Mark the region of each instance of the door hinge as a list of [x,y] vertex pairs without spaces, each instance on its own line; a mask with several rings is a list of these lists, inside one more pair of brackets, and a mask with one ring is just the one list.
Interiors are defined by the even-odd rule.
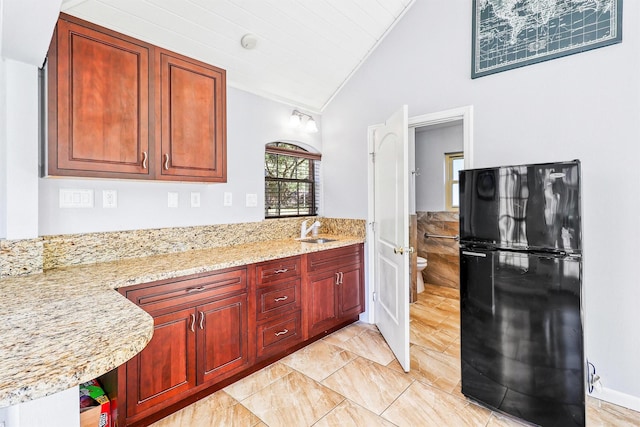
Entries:
[[373,163],[374,161],[375,163],[375,159],[376,153],[374,152],[370,152],[372,153],[369,153],[371,157]]
[[373,221],[369,223],[370,227],[373,233],[374,231],[375,233],[375,223],[376,225],[375,221]]
[[372,295],[374,303],[376,300],[376,292],[374,291]]

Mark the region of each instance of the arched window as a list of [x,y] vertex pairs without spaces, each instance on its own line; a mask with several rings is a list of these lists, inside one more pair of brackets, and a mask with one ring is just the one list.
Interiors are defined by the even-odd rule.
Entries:
[[265,218],[275,218],[301,216],[313,216],[318,214],[319,190],[319,167],[321,154],[312,153],[297,145],[283,142],[274,142],[266,145],[265,162]]

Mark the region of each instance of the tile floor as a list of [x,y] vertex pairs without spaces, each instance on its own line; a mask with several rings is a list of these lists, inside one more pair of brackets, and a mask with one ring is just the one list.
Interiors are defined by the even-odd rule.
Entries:
[[[262,426],[276,427],[314,426],[318,427],[377,426],[473,426],[504,427],[525,425],[467,401],[460,391],[460,355],[458,290],[428,285],[411,309],[411,373],[404,373],[375,326],[358,322],[330,335],[190,406],[155,423],[152,427]],[[640,413],[589,398],[587,408],[587,426],[640,426]]]

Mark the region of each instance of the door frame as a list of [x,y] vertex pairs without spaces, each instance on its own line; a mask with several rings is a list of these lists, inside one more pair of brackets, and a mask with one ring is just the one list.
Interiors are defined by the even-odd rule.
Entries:
[[[384,124],[368,125],[367,134],[367,146],[368,152],[367,175],[368,189],[367,194],[368,204],[366,238],[367,267],[366,272],[366,317],[362,320],[375,324],[374,296],[375,286],[375,270],[374,266],[375,256],[372,224],[374,216],[374,166],[372,155],[374,148],[374,132]],[[463,135],[464,169],[473,168],[474,161],[473,126],[473,104],[461,107],[412,117],[408,119],[409,129],[436,125],[453,122],[462,121]]]

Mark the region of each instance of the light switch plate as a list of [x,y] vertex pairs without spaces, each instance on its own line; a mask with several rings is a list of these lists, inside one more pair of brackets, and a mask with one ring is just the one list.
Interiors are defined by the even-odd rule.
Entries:
[[191,206],[192,208],[201,206],[201,197],[200,192],[191,192]]
[[81,189],[59,189],[59,208],[94,208],[94,195],[93,190]]
[[178,206],[179,200],[179,196],[177,192],[168,192],[168,205],[166,205],[170,208],[177,208]]
[[226,206],[232,206],[232,193],[230,192],[225,192],[224,195],[224,200],[223,205]]
[[257,207],[257,194],[251,193],[247,193],[246,196],[246,207]]
[[103,208],[117,208],[117,191],[115,190],[103,190],[102,194],[103,198],[103,205],[102,203]]

